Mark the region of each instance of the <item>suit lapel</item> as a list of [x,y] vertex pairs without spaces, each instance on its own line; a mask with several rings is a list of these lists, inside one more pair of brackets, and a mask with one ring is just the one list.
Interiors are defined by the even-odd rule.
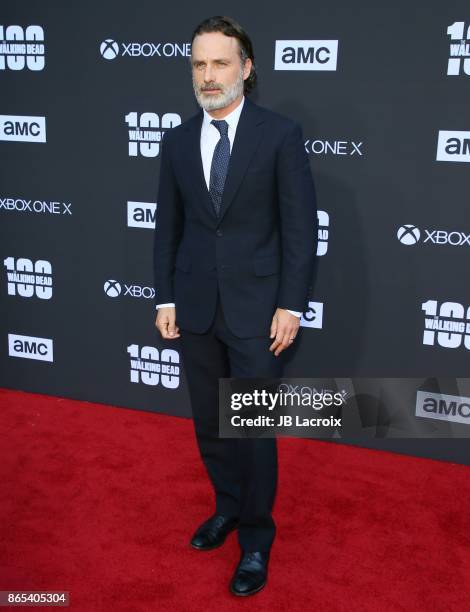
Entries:
[[262,131],[258,126],[264,121],[262,114],[257,106],[245,97],[244,103],[237,127],[230,157],[228,171],[225,183],[218,224],[221,222],[228,209],[233,201],[235,195],[241,183],[247,168],[260,142]]
[[186,168],[192,172],[194,180],[193,183],[197,201],[202,203],[202,208],[210,217],[211,221],[215,224],[217,220],[210,195],[206,185],[202,161],[200,145],[201,129],[203,117],[203,110],[193,117],[188,123],[186,127],[187,137],[187,143],[185,149],[185,153],[187,156]]
[[188,139],[186,149],[188,160],[187,168],[191,168],[194,173],[194,187],[198,198],[202,203],[204,209],[215,225],[219,225],[231,204],[238,189],[248,166],[260,142],[262,131],[258,126],[264,122],[262,114],[257,106],[245,97],[243,108],[238,123],[230,157],[229,165],[225,183],[219,219],[215,214],[211,197],[205,181],[200,148],[200,138],[203,115],[202,110],[187,123],[186,130]]

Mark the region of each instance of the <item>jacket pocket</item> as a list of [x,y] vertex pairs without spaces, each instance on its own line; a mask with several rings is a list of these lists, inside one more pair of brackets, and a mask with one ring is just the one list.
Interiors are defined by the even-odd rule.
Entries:
[[185,253],[183,252],[178,252],[175,262],[175,268],[176,268],[185,272],[189,271],[191,267],[191,260],[189,256]]
[[253,260],[253,267],[255,275],[260,276],[265,276],[278,273],[280,268],[280,257],[276,255],[277,256],[273,256],[258,258]]

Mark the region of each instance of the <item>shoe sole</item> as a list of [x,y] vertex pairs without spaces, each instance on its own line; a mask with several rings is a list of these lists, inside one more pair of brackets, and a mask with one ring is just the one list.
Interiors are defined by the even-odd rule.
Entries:
[[212,550],[218,548],[223,545],[226,539],[226,537],[224,540],[219,543],[209,546],[202,547],[194,545],[195,544],[190,543],[190,545],[194,550],[203,551],[207,551]]
[[253,595],[257,593],[263,589],[266,586],[267,582],[266,580],[264,583],[257,588],[251,591],[244,593],[243,593],[233,590],[232,585],[231,583],[230,587],[230,592],[236,596],[240,596],[243,597]]

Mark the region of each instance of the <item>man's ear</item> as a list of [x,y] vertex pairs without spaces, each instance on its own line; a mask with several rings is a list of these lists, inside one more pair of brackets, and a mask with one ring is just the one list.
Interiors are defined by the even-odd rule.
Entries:
[[245,81],[248,77],[249,77],[253,63],[251,59],[249,58],[248,58],[245,60],[243,77]]

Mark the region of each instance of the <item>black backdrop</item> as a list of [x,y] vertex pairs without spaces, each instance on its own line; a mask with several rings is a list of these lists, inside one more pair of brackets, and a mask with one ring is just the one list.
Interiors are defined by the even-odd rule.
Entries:
[[[301,121],[315,179],[322,227],[313,308],[304,315],[302,339],[291,350],[286,376],[468,377],[470,350],[468,265],[470,222],[468,198],[470,119],[468,109],[470,74],[470,10],[465,2],[349,2],[345,0],[320,3],[271,4],[208,2],[86,2],[3,2],[0,9],[1,171],[0,206],[2,271],[1,376],[1,386],[186,416],[191,413],[177,343],[162,343],[154,327],[152,249],[161,133],[198,111],[191,87],[188,53],[192,27],[210,14],[230,14],[246,28],[254,43],[259,82],[254,101]],[[384,440],[366,445],[470,463],[466,440]],[[425,329],[425,320],[457,325],[452,334]],[[282,63],[282,46],[297,49],[294,63]]]

